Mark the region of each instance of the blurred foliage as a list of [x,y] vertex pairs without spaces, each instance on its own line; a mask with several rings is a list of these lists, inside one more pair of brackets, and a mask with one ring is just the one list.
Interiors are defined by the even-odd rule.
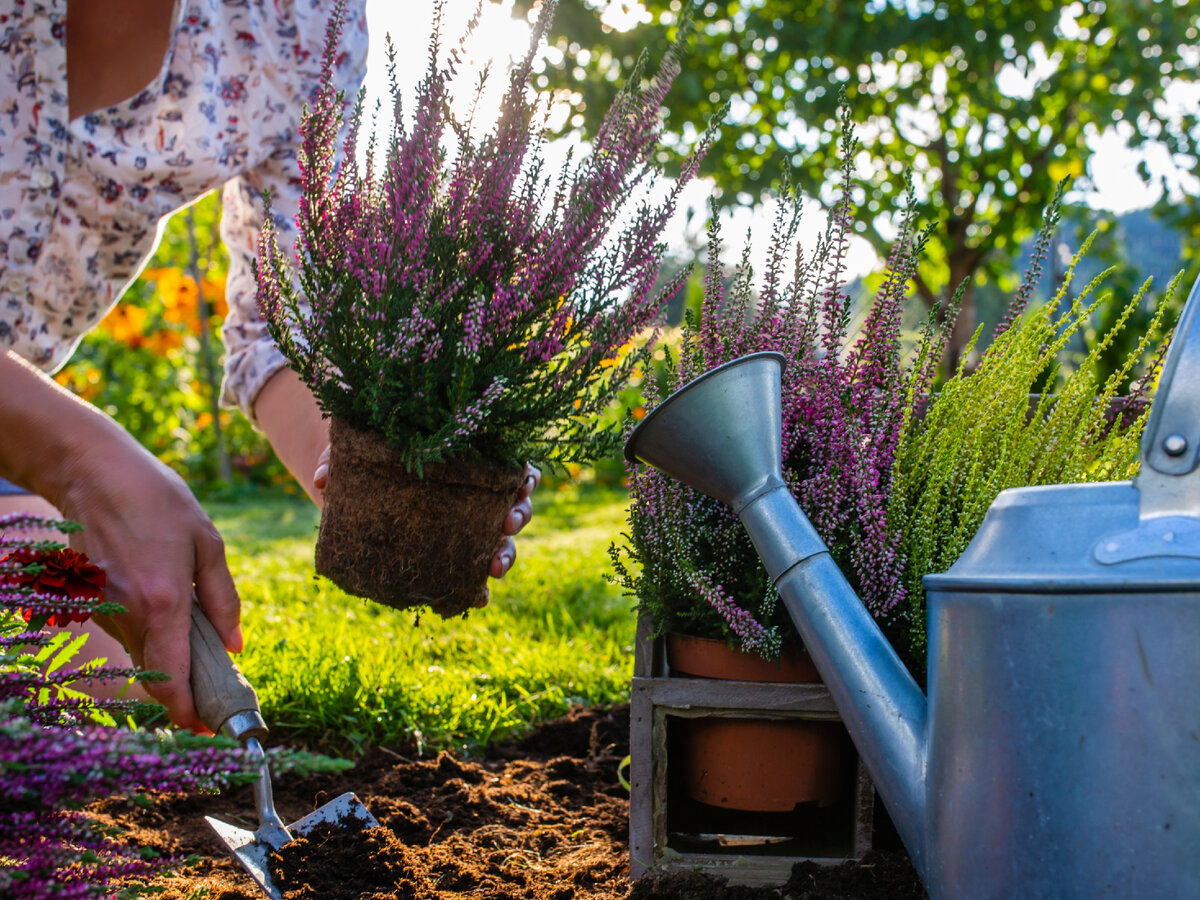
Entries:
[[[1134,148],[1158,140],[1174,155],[1175,178],[1193,166],[1200,138],[1195,107],[1163,103],[1168,87],[1196,85],[1200,5],[1172,0],[1063,2],[1031,0],[997,3],[984,0],[837,0],[818,4],[800,0],[702,0],[696,4],[692,50],[669,98],[668,140],[680,152],[663,162],[675,167],[707,118],[732,101],[727,124],[701,171],[715,180],[721,203],[753,205],[790,163],[796,185],[811,197],[828,200],[837,168],[830,159],[836,148],[838,94],[845,89],[857,120],[862,149],[858,170],[859,233],[883,254],[895,229],[895,213],[903,200],[905,170],[913,170],[923,221],[942,221],[930,244],[916,284],[927,305],[948,296],[963,279],[1002,281],[1013,269],[1020,244],[1034,232],[1059,180],[1087,174],[1093,152],[1086,141],[1112,127]],[[549,59],[539,84],[571,95],[576,110],[562,129],[593,130],[616,84],[628,75],[641,48],[660,55],[681,21],[681,0],[561,0],[555,27],[557,54]],[[974,330],[969,291],[955,336],[962,345]],[[522,13],[532,0],[516,0]]]
[[[218,235],[219,199],[214,192],[165,223],[162,240],[150,264],[117,305],[84,340],[69,363],[55,377],[59,383],[112,416],[151,452],[181,474],[195,492],[213,494],[250,485],[279,484],[289,491],[298,489],[261,434],[237,410],[216,409],[214,400],[220,390],[223,350],[218,332],[226,313],[225,286],[228,259]],[[204,302],[211,365],[205,364],[201,298]],[[193,274],[193,233],[195,241],[200,290]]]

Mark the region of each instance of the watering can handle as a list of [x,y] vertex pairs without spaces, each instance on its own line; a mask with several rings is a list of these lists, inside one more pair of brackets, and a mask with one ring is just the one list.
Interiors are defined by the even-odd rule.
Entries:
[[1141,518],[1169,515],[1198,515],[1200,510],[1196,503],[1200,485],[1190,484],[1197,479],[1182,478],[1195,470],[1200,459],[1200,325],[1197,320],[1200,303],[1200,278],[1198,278],[1186,302],[1165,360],[1156,395],[1142,442],[1142,474],[1138,479]]
[[214,627],[198,604],[193,601],[189,637],[191,656],[190,682],[198,715],[204,724],[215,733],[223,733],[238,740],[254,737],[261,740],[267,733],[255,691],[231,659]]

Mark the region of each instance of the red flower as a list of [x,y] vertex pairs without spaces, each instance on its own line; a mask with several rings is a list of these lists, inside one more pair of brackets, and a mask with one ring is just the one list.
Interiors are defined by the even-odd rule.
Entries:
[[[51,551],[41,551],[22,547],[0,561],[18,566],[16,570],[3,573],[0,577],[5,583],[28,588],[42,594],[59,597],[66,601],[102,599],[106,584],[105,571],[90,563],[85,554],[67,548]],[[45,623],[53,627],[62,627],[73,621],[82,622],[90,618],[91,612],[71,608],[51,613]],[[33,612],[26,608],[21,612],[26,622],[33,621]],[[24,571],[31,566],[41,566],[41,571]]]

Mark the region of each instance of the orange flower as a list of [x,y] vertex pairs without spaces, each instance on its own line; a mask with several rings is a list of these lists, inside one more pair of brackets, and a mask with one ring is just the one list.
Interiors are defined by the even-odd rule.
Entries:
[[126,304],[115,307],[101,322],[99,327],[108,333],[115,340],[133,347],[141,346],[143,342],[146,313],[139,307]]
[[54,376],[56,382],[83,399],[90,402],[100,391],[100,371],[93,366],[89,366],[81,371],[77,368],[64,369]]
[[161,328],[152,334],[147,340],[146,344],[156,355],[165,356],[182,346],[183,340],[182,335],[177,331],[167,328]]
[[228,310],[226,295],[226,274],[203,277],[201,285],[201,293],[209,305],[211,315],[222,320],[226,317]]
[[164,319],[174,324],[187,324],[192,331],[198,330],[198,316],[197,311],[199,294],[194,280],[178,269],[167,269],[156,279],[164,310]]

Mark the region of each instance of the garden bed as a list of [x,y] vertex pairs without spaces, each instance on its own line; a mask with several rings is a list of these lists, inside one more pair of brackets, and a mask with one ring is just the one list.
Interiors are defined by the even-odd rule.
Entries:
[[[784,890],[729,887],[716,878],[690,873],[649,876],[631,887],[628,881],[628,794],[617,777],[618,764],[628,752],[628,707],[580,711],[544,724],[520,742],[497,745],[481,760],[463,760],[446,753],[425,760],[393,751],[375,750],[345,773],[301,779],[278,777],[274,786],[279,811],[290,822],[345,790],[354,790],[385,827],[376,831],[298,843],[282,854],[286,870],[279,882],[288,900],[441,900],[458,896],[494,900],[674,900],[753,900],[924,897],[911,866],[902,853],[874,854],[860,863],[829,869],[801,864]],[[263,896],[204,823],[205,814],[254,827],[253,801],[248,788],[216,796],[195,796],[142,806],[111,800],[97,808],[102,820],[128,830],[132,838],[161,852],[198,858],[155,885],[164,900],[205,897],[211,900],[255,900]]]

